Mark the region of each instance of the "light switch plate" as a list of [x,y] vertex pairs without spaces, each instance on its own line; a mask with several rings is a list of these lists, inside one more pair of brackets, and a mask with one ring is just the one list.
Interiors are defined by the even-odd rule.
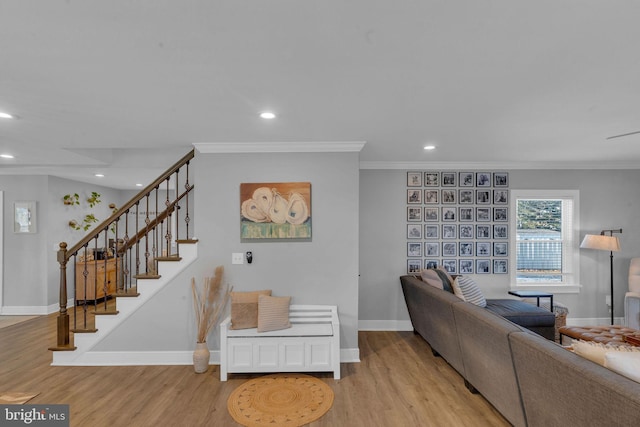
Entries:
[[244,253],[232,253],[232,264],[243,264],[244,262]]

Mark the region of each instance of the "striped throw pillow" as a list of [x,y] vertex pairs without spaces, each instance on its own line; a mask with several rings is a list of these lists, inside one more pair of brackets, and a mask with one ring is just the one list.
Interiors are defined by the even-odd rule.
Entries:
[[257,332],[265,332],[290,328],[291,324],[289,320],[289,308],[291,297],[275,297],[263,295],[260,295],[258,301],[258,321]]
[[486,300],[480,289],[478,287],[474,280],[467,276],[459,275],[455,280],[460,288],[464,297],[464,300],[473,304],[477,305],[481,307],[486,307]]

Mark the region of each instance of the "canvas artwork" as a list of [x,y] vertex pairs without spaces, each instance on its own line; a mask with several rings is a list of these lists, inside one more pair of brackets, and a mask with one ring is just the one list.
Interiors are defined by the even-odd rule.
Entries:
[[241,239],[310,239],[312,230],[311,223],[311,184],[307,182],[289,182],[287,183],[244,183],[240,184]]

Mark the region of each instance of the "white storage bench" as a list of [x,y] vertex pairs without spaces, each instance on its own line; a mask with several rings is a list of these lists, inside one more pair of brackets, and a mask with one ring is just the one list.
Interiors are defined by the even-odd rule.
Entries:
[[292,327],[288,329],[258,333],[256,328],[235,330],[230,329],[231,320],[229,315],[220,325],[220,381],[227,381],[227,373],[284,372],[310,372],[333,371],[335,379],[340,379],[340,336],[337,306],[321,305],[291,305],[289,315]]

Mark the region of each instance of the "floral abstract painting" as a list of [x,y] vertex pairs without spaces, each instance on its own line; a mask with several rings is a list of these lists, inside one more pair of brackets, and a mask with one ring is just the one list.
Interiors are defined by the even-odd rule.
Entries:
[[311,236],[311,184],[307,182],[290,182],[286,183],[244,183],[240,184],[241,218],[241,239],[300,239],[309,240]]

